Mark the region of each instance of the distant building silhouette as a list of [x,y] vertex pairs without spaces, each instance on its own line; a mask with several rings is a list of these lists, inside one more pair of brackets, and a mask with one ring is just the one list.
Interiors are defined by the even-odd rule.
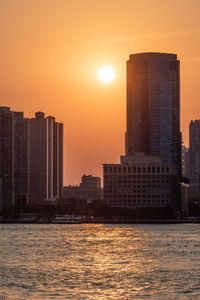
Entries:
[[98,200],[102,198],[101,193],[101,178],[99,177],[95,177],[91,175],[86,175],[84,174],[81,179],[81,181],[80,185],[76,185],[74,186],[70,185],[68,186],[64,186],[63,191],[63,197],[66,198],[73,198],[77,199],[80,198],[89,200],[93,201],[94,200]]
[[82,193],[85,197],[87,199],[92,200],[96,200],[101,199],[101,178],[99,177],[95,177],[91,175],[85,175],[85,173],[82,177],[81,183],[80,184],[80,188]]
[[55,122],[55,118],[50,116],[46,118],[44,112],[38,112],[35,114],[35,118],[30,119],[30,199],[31,203],[43,202],[45,200],[55,200],[62,197],[63,177],[63,124]]
[[200,195],[200,120],[193,120],[190,122],[189,129],[189,172],[190,186],[189,191],[191,196]]
[[9,107],[0,107],[0,209],[6,207],[10,206],[28,204],[29,202],[29,158],[28,160],[29,152],[29,124],[28,120],[24,118],[22,112],[17,112],[11,111]]
[[[140,207],[163,207],[170,206],[177,210],[181,210],[181,171],[181,143],[180,120],[180,79],[179,62],[176,54],[158,53],[150,53],[131,54],[127,66],[127,128],[125,136],[125,157],[122,156],[120,164],[104,164],[104,200],[107,205],[113,207],[125,207],[133,209]],[[186,190],[186,184],[183,188]],[[186,191],[183,195],[187,195]]]

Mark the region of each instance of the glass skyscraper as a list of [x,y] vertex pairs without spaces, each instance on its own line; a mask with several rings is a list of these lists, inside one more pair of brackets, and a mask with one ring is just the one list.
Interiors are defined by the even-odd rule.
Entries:
[[180,121],[180,80],[179,61],[176,54],[158,53],[141,53],[130,55],[127,65],[127,120],[126,143],[126,156],[131,156],[138,152],[143,152],[147,155],[159,156],[165,163],[177,165],[179,170],[179,176],[181,173],[181,144]]
[[[179,62],[175,54],[157,53],[143,53],[131,55],[127,63],[127,121],[126,142],[125,146],[126,152],[126,156],[121,156],[121,160],[120,164],[104,164],[104,200],[107,206],[112,207],[125,207],[133,210],[139,208],[171,207],[176,212],[187,211],[187,199],[186,186],[182,184],[181,177],[181,144],[180,121],[180,79]],[[185,194],[180,192],[185,188]],[[182,200],[182,195],[185,195]]]

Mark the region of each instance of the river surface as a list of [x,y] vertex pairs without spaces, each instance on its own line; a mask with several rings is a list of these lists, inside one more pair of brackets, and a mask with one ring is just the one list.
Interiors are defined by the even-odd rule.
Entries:
[[122,225],[88,224],[67,225],[59,224],[0,224],[0,299],[122,299],[200,299],[200,224],[152,225]]

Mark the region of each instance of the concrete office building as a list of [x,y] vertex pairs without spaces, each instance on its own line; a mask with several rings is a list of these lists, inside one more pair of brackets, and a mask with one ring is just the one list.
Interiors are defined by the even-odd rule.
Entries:
[[177,201],[179,193],[179,188],[177,184],[177,169],[173,165],[164,163],[161,158],[154,156],[148,156],[143,153],[136,153],[135,155],[127,157],[122,155],[120,164],[103,164],[104,174],[104,201],[107,206],[112,207],[124,207],[134,209],[141,207],[164,207],[168,206],[177,208],[179,204]]
[[29,151],[29,122],[23,116],[23,112],[17,112],[11,111],[9,107],[0,107],[0,209],[11,206],[29,204],[29,161],[28,157]]
[[62,197],[63,175],[63,124],[55,122],[55,118],[50,116],[46,118],[44,112],[38,112],[35,114],[35,118],[30,119],[30,188],[30,199],[31,203],[40,203],[46,200],[55,200]]
[[200,195],[200,120],[193,120],[190,122],[189,129],[189,175],[190,183],[189,192],[190,196],[193,196]]

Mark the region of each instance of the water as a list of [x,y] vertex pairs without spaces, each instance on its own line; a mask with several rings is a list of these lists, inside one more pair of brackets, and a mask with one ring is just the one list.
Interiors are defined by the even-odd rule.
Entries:
[[200,299],[200,224],[153,225],[106,225],[98,224],[61,225],[49,224],[42,225],[36,224],[0,224],[0,299],[107,299]]

